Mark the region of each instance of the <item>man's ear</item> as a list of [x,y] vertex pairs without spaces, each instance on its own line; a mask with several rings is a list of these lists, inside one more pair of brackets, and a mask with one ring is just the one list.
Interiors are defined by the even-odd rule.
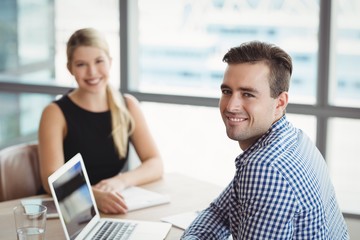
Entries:
[[283,114],[285,111],[288,104],[288,92],[283,92],[276,98],[278,99],[277,104],[276,110],[277,114],[283,115]]

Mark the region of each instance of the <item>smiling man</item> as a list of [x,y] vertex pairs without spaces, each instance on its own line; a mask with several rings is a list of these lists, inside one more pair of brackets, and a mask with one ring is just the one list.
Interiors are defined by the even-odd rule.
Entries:
[[234,178],[220,196],[212,202],[208,208],[202,211],[185,232],[181,239],[226,239],[231,235],[233,239],[330,239],[339,240],[349,238],[345,222],[336,200],[334,189],[327,171],[327,166],[320,152],[303,131],[294,127],[287,119],[285,114],[288,101],[288,92],[292,69],[292,61],[290,56],[280,48],[274,45],[256,41],[252,41],[230,49],[222,60],[228,64],[221,87],[222,95],[219,102],[220,111],[225,125],[228,138],[238,141],[240,148],[244,151],[235,159],[236,171]]

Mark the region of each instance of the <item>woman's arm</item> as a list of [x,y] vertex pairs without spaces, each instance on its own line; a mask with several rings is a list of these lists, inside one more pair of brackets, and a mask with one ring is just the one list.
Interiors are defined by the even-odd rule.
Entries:
[[51,193],[48,185],[48,177],[59,168],[64,164],[63,141],[66,131],[66,124],[65,119],[59,107],[55,104],[51,103],[44,109],[41,118],[40,122],[38,135],[39,147],[39,154],[40,172],[42,184],[46,192]]
[[163,163],[161,158],[160,153],[152,136],[150,130],[148,126],[140,105],[137,99],[130,95],[126,93],[125,97],[127,104],[129,110],[135,121],[135,130],[131,138],[132,143],[139,158],[142,163],[139,167],[131,171],[122,174],[122,178],[124,179],[127,186],[138,185],[150,182],[158,179],[162,177],[163,173]]

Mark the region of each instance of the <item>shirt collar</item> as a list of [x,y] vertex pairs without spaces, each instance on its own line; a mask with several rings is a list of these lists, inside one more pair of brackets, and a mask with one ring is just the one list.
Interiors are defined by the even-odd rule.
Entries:
[[254,144],[249,147],[236,158],[235,163],[236,161],[236,165],[238,168],[240,163],[241,164],[243,160],[241,159],[247,159],[247,155],[248,156],[255,151],[261,147],[268,144],[269,140],[273,139],[277,136],[287,127],[289,123],[285,114],[281,117],[281,118],[272,124],[266,133],[261,136]]

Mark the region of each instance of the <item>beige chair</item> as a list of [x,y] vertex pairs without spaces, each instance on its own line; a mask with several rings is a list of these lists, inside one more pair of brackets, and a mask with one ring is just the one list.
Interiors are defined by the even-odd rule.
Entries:
[[8,147],[4,149],[0,150],[0,201],[4,201],[26,197],[36,195],[41,187],[41,185],[38,156],[37,144],[33,143],[27,144],[21,144],[13,146]]

